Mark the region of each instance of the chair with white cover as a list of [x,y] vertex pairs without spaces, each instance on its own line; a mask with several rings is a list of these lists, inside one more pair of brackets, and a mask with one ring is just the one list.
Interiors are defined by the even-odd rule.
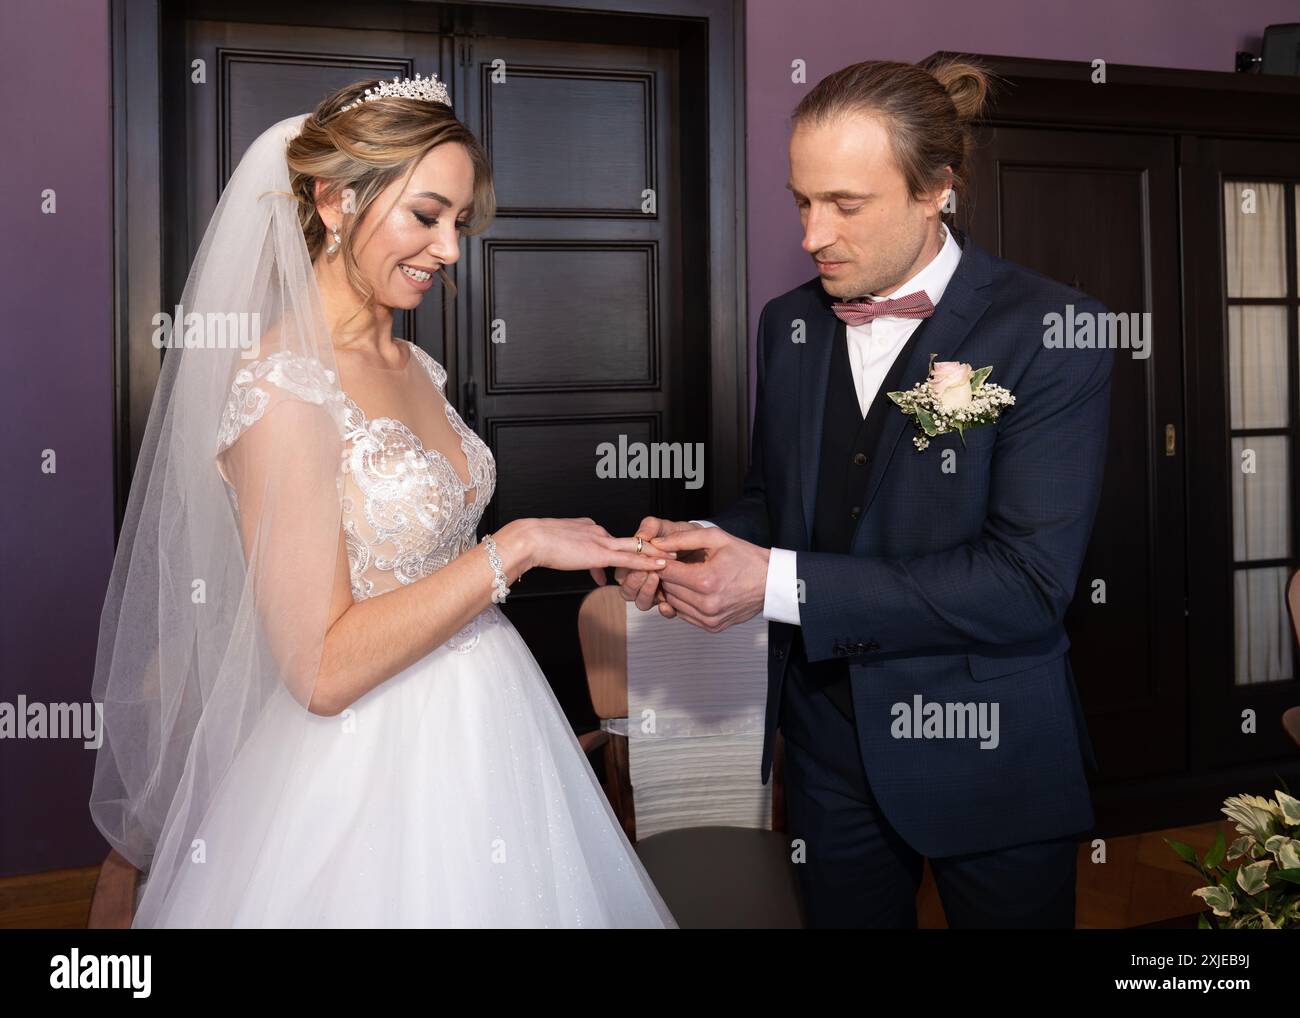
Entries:
[[579,611],[579,633],[593,706],[610,738],[604,747],[606,794],[639,856],[681,928],[797,928],[803,925],[802,907],[784,823],[781,746],[779,736],[770,784],[764,787],[760,779],[767,678],[767,624],[760,616],[715,635],[624,601],[617,587],[605,586],[588,593]]

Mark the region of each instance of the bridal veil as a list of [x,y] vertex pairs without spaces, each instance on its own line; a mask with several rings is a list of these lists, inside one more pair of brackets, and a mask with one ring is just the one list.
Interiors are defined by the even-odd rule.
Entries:
[[[155,343],[166,346],[101,619],[92,694],[103,713],[91,802],[92,818],[106,839],[148,878],[135,923],[147,925],[181,868],[206,863],[199,827],[210,802],[245,740],[273,715],[277,743],[290,760],[305,729],[329,619],[330,598],[339,556],[343,440],[338,421],[342,395],[321,299],[291,188],[284,151],[307,117],[301,114],[275,124],[258,137],[243,157],[220,198],[189,274],[170,335],[155,329]],[[239,374],[243,383],[274,373],[268,385],[239,386],[244,398],[231,398]],[[297,706],[270,713],[271,700],[289,696]],[[250,839],[275,839],[275,830],[248,831]],[[264,775],[267,783],[281,782],[286,769]]]

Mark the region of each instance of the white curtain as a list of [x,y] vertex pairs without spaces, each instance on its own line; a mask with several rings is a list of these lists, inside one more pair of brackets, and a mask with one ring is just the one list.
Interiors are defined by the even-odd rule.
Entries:
[[1231,439],[1233,459],[1234,560],[1238,562],[1284,558],[1290,556],[1289,535],[1288,459],[1289,439],[1284,436],[1252,436]]
[[1228,329],[1230,424],[1232,429],[1273,427],[1284,428],[1288,422],[1288,382],[1286,351],[1287,329],[1286,308],[1282,306],[1235,306],[1228,307]]
[[1289,571],[1285,568],[1237,570],[1234,578],[1236,653],[1236,684],[1242,685],[1287,680],[1292,675],[1291,634],[1285,599],[1285,593]]
[[1284,217],[1284,184],[1271,182],[1227,181],[1224,185],[1225,237],[1228,298],[1281,298],[1285,296],[1286,237]]
[[[1281,304],[1228,307],[1228,382],[1231,429],[1290,428],[1289,391],[1292,382],[1287,367],[1287,308]],[[1233,554],[1237,563],[1290,557],[1290,439],[1287,435],[1254,436],[1232,438]],[[1229,298],[1286,298],[1286,237],[1284,184],[1270,182],[1228,181],[1224,183],[1226,293]],[[1291,627],[1285,599],[1288,568],[1242,568],[1234,569],[1235,682],[1240,685],[1283,680],[1291,678]]]

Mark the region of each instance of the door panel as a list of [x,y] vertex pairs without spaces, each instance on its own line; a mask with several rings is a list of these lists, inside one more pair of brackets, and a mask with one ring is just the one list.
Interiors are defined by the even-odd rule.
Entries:
[[[467,120],[489,149],[496,176],[498,216],[491,231],[466,243],[475,297],[461,303],[464,400],[498,455],[498,494],[484,523],[489,530],[519,515],[591,516],[613,533],[630,534],[647,514],[683,519],[706,512],[701,489],[687,487],[685,478],[602,477],[596,472],[597,449],[638,443],[706,441],[708,422],[703,403],[683,399],[688,378],[708,375],[707,350],[684,343],[689,330],[702,328],[704,309],[683,304],[684,274],[704,269],[694,260],[682,216],[684,180],[671,114],[678,102],[677,56],[671,49],[568,44],[490,37],[467,41],[461,73]],[[539,571],[526,577],[518,603],[540,594],[580,594],[591,588],[583,574]]]
[[[1134,350],[1117,350],[1112,378],[1106,473],[1093,534],[1066,621],[1072,663],[1104,780],[1171,772],[1184,766],[1186,755],[1184,665],[1185,608],[1183,459],[1177,437],[1182,431],[1180,320],[1176,207],[1167,185],[1175,176],[1172,139],[998,127],[985,130],[976,150],[973,200],[962,215],[976,241],[1001,257],[1073,286],[1101,300],[1114,313],[1152,312],[1153,337],[1148,358],[1134,357]],[[1165,452],[1165,425],[1174,425],[1174,456]]]

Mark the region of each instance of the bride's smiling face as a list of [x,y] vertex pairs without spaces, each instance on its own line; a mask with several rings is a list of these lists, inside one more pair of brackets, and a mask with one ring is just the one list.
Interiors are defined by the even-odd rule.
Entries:
[[[408,179],[401,177],[389,184],[369,206],[363,218],[353,229],[353,254],[362,276],[374,288],[375,301],[390,308],[414,309],[436,281],[437,269],[456,263],[460,256],[460,245],[474,191],[474,167],[465,147],[451,141],[434,147],[420,160]],[[329,222],[339,222],[337,212]]]

